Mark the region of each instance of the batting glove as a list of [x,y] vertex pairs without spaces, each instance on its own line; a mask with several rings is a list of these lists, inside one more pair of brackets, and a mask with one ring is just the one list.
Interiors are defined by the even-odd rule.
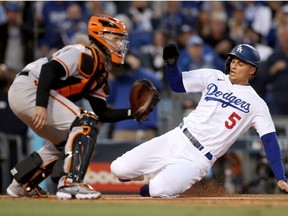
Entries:
[[179,56],[180,55],[176,45],[174,44],[168,44],[168,45],[164,47],[163,52],[163,58],[166,64],[171,65],[169,66],[174,66],[172,65],[176,64],[177,60],[178,60]]

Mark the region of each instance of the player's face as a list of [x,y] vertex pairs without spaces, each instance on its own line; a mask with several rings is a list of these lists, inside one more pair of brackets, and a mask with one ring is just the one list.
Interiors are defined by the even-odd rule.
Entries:
[[114,34],[110,33],[106,33],[105,32],[104,37],[108,43],[111,48],[116,51],[121,51],[121,50],[123,46],[123,42],[124,44],[125,40],[124,36]]
[[232,83],[233,84],[244,85],[248,85],[249,81],[249,80],[251,77],[256,71],[256,67],[240,59],[234,57],[231,62],[230,65],[230,67],[229,78]]

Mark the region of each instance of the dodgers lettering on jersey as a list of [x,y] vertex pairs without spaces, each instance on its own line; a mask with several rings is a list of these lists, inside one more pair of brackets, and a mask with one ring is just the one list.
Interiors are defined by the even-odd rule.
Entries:
[[260,98],[251,86],[239,85],[234,85],[230,82],[229,77],[220,71],[212,69],[200,69],[182,73],[183,82],[186,92],[201,92],[202,96],[196,109],[183,119],[184,125],[198,140],[205,148],[206,151],[209,151],[218,158],[223,155],[236,140],[239,137],[253,125],[260,136],[275,131],[274,125],[266,103]]
[[217,85],[213,83],[210,83],[207,87],[207,91],[204,99],[207,101],[211,100],[218,101],[221,103],[223,108],[230,106],[245,113],[248,113],[249,111],[250,105],[251,104],[234,95],[233,92],[223,92],[219,90]]

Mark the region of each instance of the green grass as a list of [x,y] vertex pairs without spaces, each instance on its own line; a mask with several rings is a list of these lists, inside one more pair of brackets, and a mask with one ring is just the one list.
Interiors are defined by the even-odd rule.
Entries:
[[86,201],[79,201],[73,202],[65,201],[23,200],[19,199],[15,200],[0,200],[0,215],[3,216],[55,216],[59,215],[68,216],[89,216],[93,215],[102,216],[142,216],[147,215],[151,216],[155,215],[164,216],[225,216],[269,216],[273,215],[274,216],[280,215],[282,216],[287,214],[287,208],[282,208],[265,206],[259,207],[226,207],[204,206],[168,204],[167,205],[163,204],[129,204],[109,203],[93,201],[94,202]]

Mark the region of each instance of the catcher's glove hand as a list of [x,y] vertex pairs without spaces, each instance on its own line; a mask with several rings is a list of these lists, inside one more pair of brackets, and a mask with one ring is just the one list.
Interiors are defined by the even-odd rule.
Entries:
[[140,79],[136,81],[135,81],[131,89],[129,98],[131,107],[131,112],[134,118],[139,121],[147,119],[148,115],[152,112],[154,107],[159,101],[160,100],[158,91],[151,81],[144,79]]

